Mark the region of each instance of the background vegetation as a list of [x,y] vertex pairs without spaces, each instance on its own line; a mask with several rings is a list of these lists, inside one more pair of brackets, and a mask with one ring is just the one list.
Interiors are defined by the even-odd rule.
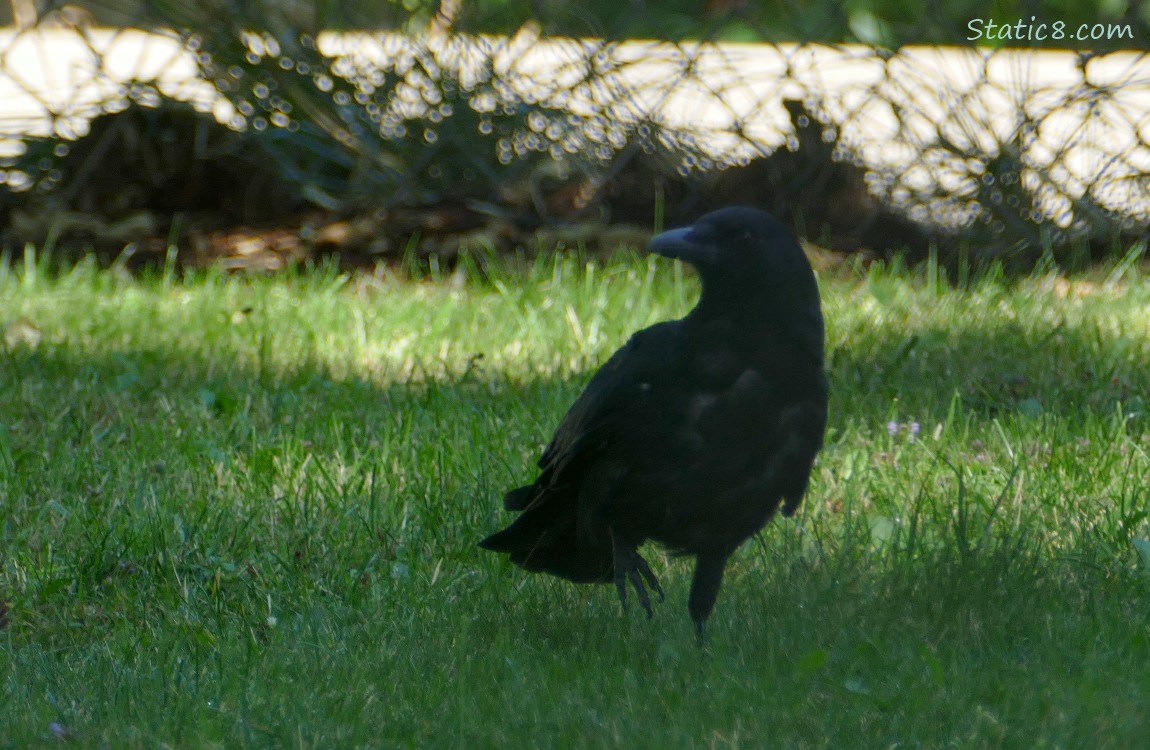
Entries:
[[[409,250],[450,263],[463,247],[513,253],[582,245],[609,252],[662,222],[684,223],[713,207],[737,200],[779,212],[811,241],[833,251],[887,258],[898,251],[919,262],[936,250],[952,270],[971,256],[1025,273],[1046,254],[1072,266],[1121,255],[1146,236],[1150,212],[1149,145],[1138,102],[1145,93],[1146,8],[1136,2],[943,2],[924,7],[903,3],[680,2],[660,3],[444,2],[357,4],[150,1],[69,6],[41,13],[44,33],[71,35],[100,81],[117,81],[88,123],[65,105],[44,101],[44,120],[58,130],[47,137],[24,137],[14,155],[0,156],[0,246],[95,249],[107,263],[128,248],[138,263],[161,265],[170,252],[184,263],[274,268],[307,258],[339,257],[347,266],[393,261]],[[987,48],[1052,46],[1058,42],[980,41],[982,52],[941,64],[891,56],[920,43],[971,47],[968,20],[1120,25],[1127,33],[1086,43],[1063,40],[1080,54],[1042,63]],[[192,105],[171,100],[153,70],[121,81],[105,53],[114,42],[95,34],[99,22],[118,22],[166,35],[215,94]],[[637,38],[671,43],[649,54],[676,61],[673,90],[711,89],[707,117],[747,111],[711,133],[702,125],[673,125],[626,72],[639,63],[620,41]],[[879,76],[866,87],[834,92],[802,77],[803,51],[842,41],[869,45],[856,62]],[[756,64],[736,65],[729,76],[702,73],[747,50],[717,45],[746,40],[780,54],[787,70],[759,81]],[[865,159],[857,133],[892,115],[890,142],[914,157],[895,166]],[[12,36],[0,62],[29,53],[30,27]],[[519,63],[534,54],[551,55],[555,70],[535,74]],[[359,44],[329,31],[365,30]],[[852,63],[839,60],[826,73],[829,81]],[[1045,89],[1051,65],[1060,71],[1058,84]],[[772,142],[760,134],[767,124],[781,135]],[[715,138],[735,145],[717,154]]]
[[[274,17],[282,13],[302,30],[379,28],[421,30],[444,8],[451,9],[458,31],[512,34],[529,18],[540,22],[545,33],[578,36],[605,36],[613,38],[716,38],[734,41],[805,41],[896,45],[905,44],[952,44],[967,38],[966,21],[972,18],[993,18],[1003,22],[1034,17],[1073,24],[1123,21],[1150,25],[1150,10],[1134,0],[946,0],[928,5],[900,0],[870,0],[738,3],[715,0],[677,0],[616,3],[593,0],[578,5],[552,0],[461,0],[444,3],[439,0],[351,0],[347,2],[251,2],[239,4],[219,0],[197,3],[168,0],[83,0],[68,4],[87,11],[98,24],[132,27],[149,18],[160,24],[172,18],[193,14],[206,19],[241,13]],[[0,7],[0,24],[11,24],[10,6]],[[50,12],[55,3],[38,3],[41,13]]]

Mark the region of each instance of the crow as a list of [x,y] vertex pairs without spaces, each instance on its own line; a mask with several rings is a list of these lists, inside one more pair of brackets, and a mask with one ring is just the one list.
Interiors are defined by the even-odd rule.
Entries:
[[701,298],[682,320],[661,322],[634,334],[595,374],[562,421],[538,463],[540,472],[533,484],[509,491],[503,500],[506,510],[520,512],[512,524],[480,542],[482,548],[507,554],[516,565],[578,582],[614,583],[625,608],[629,582],[648,617],[653,616],[648,587],[663,601],[664,593],[652,569],[637,548],[650,539],[663,545],[674,555],[693,555],[696,559],[687,608],[701,643],[730,557],[740,544],[763,528],[781,506],[783,516],[793,515],[806,492],[812,465],[822,445],[827,416],[828,384],[824,370],[824,325],[815,275],[795,236],[770,214],[754,208],[729,207],[706,214],[692,226],[657,234],[647,247],[651,252],[693,264],[701,280]]

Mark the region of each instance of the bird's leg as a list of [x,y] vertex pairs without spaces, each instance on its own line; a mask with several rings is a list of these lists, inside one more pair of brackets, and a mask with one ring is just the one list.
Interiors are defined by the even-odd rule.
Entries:
[[634,546],[621,541],[618,535],[611,531],[613,557],[614,579],[621,603],[625,608],[627,596],[627,582],[629,581],[635,590],[641,605],[649,618],[653,617],[653,612],[648,591],[648,586],[656,592],[661,603],[666,597],[657,579],[646,560],[639,554]]
[[688,603],[689,613],[695,625],[697,637],[700,645],[705,644],[705,628],[706,622],[712,611],[721,585],[728,554],[699,554],[697,558]]

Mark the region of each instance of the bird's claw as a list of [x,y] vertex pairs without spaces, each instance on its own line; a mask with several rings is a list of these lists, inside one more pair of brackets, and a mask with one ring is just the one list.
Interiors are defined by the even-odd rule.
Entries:
[[624,545],[612,534],[614,573],[614,578],[621,604],[625,607],[627,599],[627,587],[628,581],[634,589],[641,605],[648,618],[654,617],[648,587],[654,590],[660,602],[665,601],[665,594],[650,566],[634,547]]

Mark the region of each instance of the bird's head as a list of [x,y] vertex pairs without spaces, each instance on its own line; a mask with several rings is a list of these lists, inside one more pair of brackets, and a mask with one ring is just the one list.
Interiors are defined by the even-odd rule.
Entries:
[[697,269],[702,282],[702,296],[691,317],[697,320],[725,318],[776,330],[785,329],[816,357],[821,359],[823,348],[823,322],[817,284],[811,265],[793,233],[773,216],[761,210],[745,207],[730,207],[706,214],[689,227],[667,231],[654,237],[647,246],[651,252],[690,263]]
[[690,263],[697,269],[705,285],[741,281],[755,284],[794,283],[812,275],[809,264],[793,233],[784,225],[767,212],[749,207],[729,207],[706,214],[691,226],[667,231],[655,236],[647,246],[651,252]]

